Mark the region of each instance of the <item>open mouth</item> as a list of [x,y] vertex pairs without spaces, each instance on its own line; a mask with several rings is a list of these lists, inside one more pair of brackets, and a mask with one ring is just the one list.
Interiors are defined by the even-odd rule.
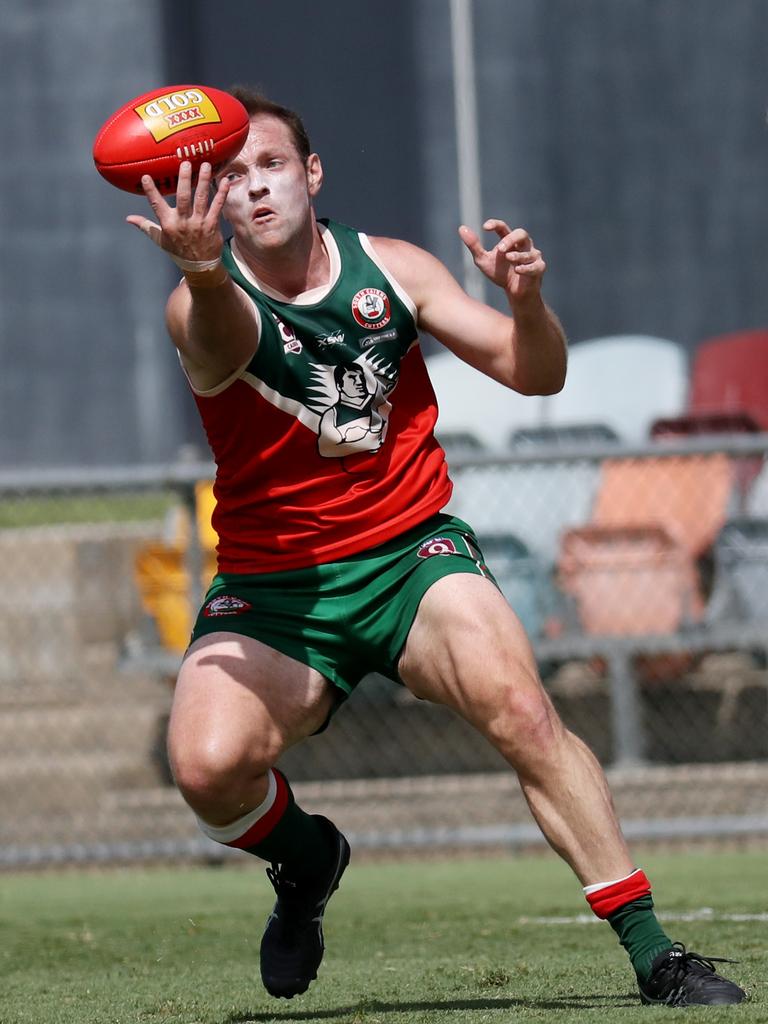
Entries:
[[274,211],[266,207],[260,206],[255,209],[251,218],[255,221],[260,222],[268,219],[274,215]]

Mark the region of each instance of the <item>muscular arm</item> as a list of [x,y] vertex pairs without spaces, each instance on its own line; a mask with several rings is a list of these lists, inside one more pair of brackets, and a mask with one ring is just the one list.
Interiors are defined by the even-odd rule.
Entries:
[[250,361],[258,346],[259,324],[255,307],[242,290],[236,286],[224,268],[220,266],[216,270],[202,274],[186,274],[185,279],[170,295],[166,309],[166,322],[170,336],[180,353],[183,364],[191,383],[197,390],[204,391],[214,388]]
[[557,393],[564,384],[567,358],[565,337],[557,316],[545,305],[540,292],[540,282],[545,266],[540,253],[534,249],[527,233],[519,229],[513,233],[500,222],[490,221],[501,238],[493,250],[486,252],[473,232],[463,227],[461,233],[481,271],[504,290],[510,307],[510,314],[506,315],[468,296],[443,264],[424,250],[400,240],[373,238],[372,242],[382,261],[407,291],[417,306],[420,326],[467,363],[499,382],[523,394],[538,395]]

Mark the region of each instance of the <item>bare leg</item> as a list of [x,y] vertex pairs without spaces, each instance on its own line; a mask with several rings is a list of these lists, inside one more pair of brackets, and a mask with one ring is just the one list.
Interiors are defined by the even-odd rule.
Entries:
[[319,673],[249,637],[225,632],[201,638],[192,646],[183,663],[175,691],[169,729],[169,752],[174,778],[185,799],[199,817],[215,827],[228,824],[261,804],[267,794],[268,772],[284,750],[321,727],[333,704],[332,687]]
[[469,574],[454,574],[437,581],[424,596],[401,657],[399,668],[403,681],[417,696],[451,707],[475,727],[495,746],[517,773],[529,807],[548,842],[567,861],[583,885],[620,878],[630,873],[634,866],[619,826],[603,770],[585,744],[564,727],[540,682],[534,657],[522,626],[498,590],[488,580]]

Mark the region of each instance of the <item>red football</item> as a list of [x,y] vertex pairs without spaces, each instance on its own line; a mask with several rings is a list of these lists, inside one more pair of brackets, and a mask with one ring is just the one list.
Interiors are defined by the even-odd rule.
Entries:
[[141,176],[150,174],[161,194],[170,194],[176,192],[179,164],[188,159],[196,169],[204,160],[212,164],[214,173],[241,149],[248,135],[250,117],[243,105],[232,95],[222,90],[201,85],[181,85],[154,89],[126,103],[107,120],[96,136],[93,147],[93,157],[97,170],[112,185],[129,192],[142,194]]

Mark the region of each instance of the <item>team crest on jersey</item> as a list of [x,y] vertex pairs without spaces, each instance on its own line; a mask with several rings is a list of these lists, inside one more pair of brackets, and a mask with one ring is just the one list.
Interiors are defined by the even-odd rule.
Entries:
[[385,326],[391,320],[391,311],[389,299],[386,293],[376,288],[365,288],[358,291],[352,299],[351,307],[354,318],[361,327],[372,330],[376,330]]
[[287,353],[297,354],[301,352],[303,347],[301,342],[296,336],[292,328],[281,320],[276,314],[271,313],[276,323],[283,345],[284,351]]
[[220,595],[213,598],[204,605],[203,614],[207,617],[214,617],[232,615],[238,615],[250,610],[252,606],[250,603],[234,595]]
[[421,543],[417,552],[418,557],[423,558],[427,558],[438,555],[444,555],[457,554],[458,552],[454,542],[449,538],[437,536],[429,539]]

